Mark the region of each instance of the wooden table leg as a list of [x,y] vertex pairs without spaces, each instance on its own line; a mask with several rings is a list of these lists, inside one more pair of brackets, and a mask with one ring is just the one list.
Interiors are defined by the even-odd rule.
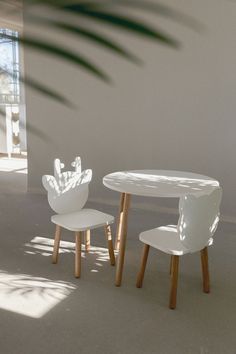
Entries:
[[125,193],[122,193],[121,196],[120,200],[120,204],[118,220],[117,230],[116,234],[115,249],[118,250],[119,250],[120,244],[120,240],[121,228],[123,217],[124,205]]
[[125,252],[126,244],[127,231],[128,217],[128,213],[130,202],[130,194],[125,194],[124,196],[123,213],[121,221],[120,230],[120,245],[118,259],[116,273],[116,278],[115,283],[116,287],[121,285],[123,269]]

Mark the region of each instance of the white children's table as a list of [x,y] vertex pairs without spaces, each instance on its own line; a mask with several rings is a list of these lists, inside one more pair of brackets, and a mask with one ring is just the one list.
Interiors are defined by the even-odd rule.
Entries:
[[131,195],[135,195],[149,197],[167,197],[180,198],[189,194],[194,195],[199,194],[199,195],[211,193],[213,189],[219,186],[219,182],[216,180],[206,176],[194,173],[168,170],[137,170],[133,171],[124,171],[116,172],[106,175],[103,179],[103,185],[110,189],[121,193],[118,226],[117,224],[116,243],[116,247],[119,251],[116,272],[116,278],[115,283],[117,287],[121,285],[125,253],[127,232],[128,217],[128,213]]

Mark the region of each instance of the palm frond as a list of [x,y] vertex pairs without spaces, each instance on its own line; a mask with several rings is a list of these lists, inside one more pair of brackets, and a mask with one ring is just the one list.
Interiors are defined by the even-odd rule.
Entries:
[[69,12],[77,13],[81,16],[84,16],[103,23],[108,24],[133,33],[152,39],[156,40],[162,43],[175,48],[179,48],[180,44],[178,40],[166,34],[162,31],[158,29],[154,28],[140,20],[119,14],[114,13],[104,10],[96,10],[86,6],[80,5],[69,5],[62,8]]
[[76,25],[69,24],[65,22],[50,20],[43,18],[39,18],[31,17],[30,21],[39,23],[41,25],[46,25],[50,27],[59,29],[64,31],[89,40],[90,41],[111,51],[115,54],[117,54],[137,64],[141,64],[141,59],[140,59],[114,40],[107,36],[80,26]]
[[205,26],[196,19],[189,15],[187,15],[183,12],[175,9],[163,3],[150,1],[146,0],[100,0],[96,1],[82,0],[24,0],[29,5],[33,5],[42,4],[52,6],[58,8],[70,7],[73,11],[73,6],[76,6],[78,11],[78,8],[97,9],[107,8],[105,9],[114,8],[124,8],[128,7],[135,8],[146,11],[151,12],[178,22],[199,31]]
[[[35,80],[29,77],[24,77],[20,75],[19,78],[19,82],[25,84],[29,87],[46,96],[66,106],[71,108],[75,108],[74,104],[71,102],[64,96],[59,93],[53,89],[51,89],[42,84]],[[14,73],[10,72],[4,68],[0,66],[0,73],[5,73],[14,80]]]
[[[96,2],[84,1],[46,0],[27,0],[27,4],[42,4],[51,6],[63,11],[67,11],[72,13],[91,18],[94,20],[117,27],[121,29],[135,33],[137,35],[141,35],[158,41],[172,47],[178,48],[180,45],[179,41],[166,34],[162,31],[158,29],[154,28],[140,20],[138,20],[129,16],[125,16],[118,13],[110,12],[106,10],[109,6],[122,5],[122,0],[120,4],[119,1],[106,1]],[[133,2],[124,1],[123,5],[130,5],[132,4],[140,7],[146,4],[141,1],[133,0]],[[167,7],[162,6],[162,11],[170,14]]]
[[20,81],[25,84],[29,87],[55,101],[64,105],[70,108],[75,108],[75,105],[64,96],[53,89],[51,89],[42,84],[35,80],[31,78],[27,77],[20,77]]
[[16,37],[8,35],[3,35],[4,37],[13,41],[17,41],[24,46],[30,47],[36,50],[44,52],[53,55],[70,62],[79,66],[91,73],[100,79],[106,82],[110,82],[110,79],[107,74],[103,72],[103,70],[98,67],[86,58],[81,55],[71,51],[71,50],[63,48],[52,43],[43,41],[43,40],[37,38],[22,36]]
[[146,1],[138,0],[118,0],[120,1],[112,0],[108,0],[108,4],[110,2],[112,6],[129,7],[147,11],[167,18],[179,23],[192,29],[198,32],[202,32],[205,26],[199,21],[195,18],[182,12],[175,10],[167,5],[160,3],[144,0]]

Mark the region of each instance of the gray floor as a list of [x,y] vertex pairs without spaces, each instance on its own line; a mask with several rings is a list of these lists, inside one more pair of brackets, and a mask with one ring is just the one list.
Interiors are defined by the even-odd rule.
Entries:
[[[135,281],[140,262],[141,245],[138,240],[138,232],[156,225],[175,222],[175,217],[131,210],[129,222],[129,229],[123,286],[117,289],[114,285],[115,268],[109,265],[102,229],[92,234],[93,251],[82,260],[82,279],[76,280],[73,276],[73,243],[64,243],[58,266],[51,264],[51,241],[54,229],[50,223],[51,212],[44,196],[4,191],[4,187],[1,183],[0,204],[1,230],[0,251],[0,353],[5,354],[69,353],[91,354],[95,353],[108,354],[156,353],[163,354],[236,354],[236,283],[235,279],[236,267],[236,225],[220,224],[215,239],[215,245],[209,250],[212,291],[209,295],[201,293],[201,280],[200,258],[197,254],[181,257],[177,308],[174,312],[168,309],[169,275],[169,256],[152,250],[148,264],[143,289],[135,289]],[[64,231],[63,240],[73,242],[73,235]],[[104,210],[116,215],[117,208],[104,208]]]

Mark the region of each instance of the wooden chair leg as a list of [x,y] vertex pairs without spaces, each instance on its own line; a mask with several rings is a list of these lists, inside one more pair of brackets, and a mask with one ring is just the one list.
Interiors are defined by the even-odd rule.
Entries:
[[206,246],[202,251],[201,249],[201,262],[202,268],[203,286],[203,290],[205,293],[209,293],[210,291],[210,279],[209,275],[208,258],[208,250]]
[[169,271],[170,275],[172,275],[173,269],[173,255],[171,256],[170,265],[170,270]]
[[56,225],[55,237],[54,242],[53,252],[52,259],[52,263],[56,264],[58,261],[59,248],[60,244],[61,232],[61,227],[58,225]]
[[105,233],[107,240],[108,244],[108,248],[110,260],[110,263],[113,267],[115,264],[115,257],[114,252],[112,239],[111,226],[109,225],[105,225],[104,227]]
[[178,274],[179,260],[179,256],[173,256],[173,262],[171,278],[171,288],[170,293],[169,308],[171,309],[175,309],[176,307],[177,288],[178,282]]
[[85,241],[84,239],[85,245],[85,251],[88,252],[89,252],[90,248],[90,230],[86,230],[85,233]]
[[136,286],[137,288],[141,288],[142,286],[144,275],[146,267],[146,265],[148,257],[150,246],[146,244],[145,243],[143,250],[142,258],[141,263],[141,267],[137,277]]
[[75,232],[75,277],[78,278],[80,277],[81,273],[81,248],[82,236],[82,232]]

